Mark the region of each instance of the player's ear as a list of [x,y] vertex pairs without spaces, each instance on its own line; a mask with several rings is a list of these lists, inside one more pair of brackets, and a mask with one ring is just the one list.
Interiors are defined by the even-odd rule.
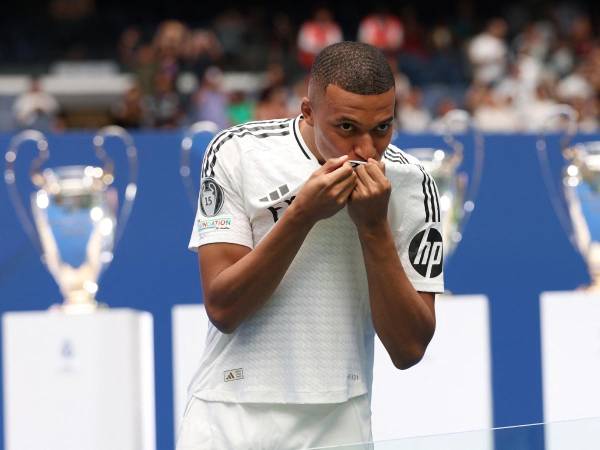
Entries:
[[304,118],[304,119],[308,125],[313,126],[314,124],[314,114],[311,102],[309,98],[305,96],[302,100],[301,105],[301,111]]

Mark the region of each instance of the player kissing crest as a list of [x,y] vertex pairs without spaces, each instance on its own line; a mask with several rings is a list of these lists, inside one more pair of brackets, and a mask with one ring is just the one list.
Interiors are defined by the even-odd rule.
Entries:
[[223,205],[224,199],[224,195],[222,187],[211,177],[207,177],[202,180],[200,195],[200,208],[203,215],[207,217],[212,217],[219,213]]

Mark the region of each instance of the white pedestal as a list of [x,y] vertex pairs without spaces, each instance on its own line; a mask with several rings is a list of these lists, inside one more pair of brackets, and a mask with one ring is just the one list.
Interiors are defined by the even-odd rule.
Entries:
[[[574,292],[546,292],[541,295],[540,304],[544,421],[551,422],[592,417],[600,417],[600,294],[572,291]],[[551,427],[547,437],[547,449],[567,448],[561,438],[565,434],[553,433]],[[600,430],[595,428],[595,438],[590,440],[590,446],[581,449],[596,448],[600,439]],[[555,427],[560,430],[565,427]]]
[[[544,422],[554,422],[600,416],[600,294],[573,291],[571,292],[543,292],[540,299],[540,315],[542,351],[542,373],[544,400]],[[579,420],[574,422],[565,422],[554,426],[546,427],[546,449],[551,450],[559,450],[565,448],[576,448],[580,450],[596,449],[600,440],[600,429],[596,426],[584,426],[588,422]]]
[[540,302],[543,389],[544,401],[544,422],[550,422],[600,416],[600,294],[573,292],[552,292],[542,293]]
[[[404,371],[395,368],[381,342],[376,338],[372,408],[373,436],[375,441],[407,437],[488,429],[492,427],[492,404],[490,336],[487,297],[474,296],[438,296],[436,300],[436,331],[424,357],[416,366]],[[486,448],[493,448],[491,436]]]
[[[436,303],[437,325],[436,333],[423,360],[416,366],[406,371],[400,371],[394,367],[381,343],[376,338],[373,395],[372,402],[374,439],[380,440],[422,435],[492,428],[492,408],[489,324],[487,299],[483,296],[438,296]],[[180,305],[173,308],[173,330],[175,430],[179,427],[187,399],[187,388],[197,368],[205,346],[208,321],[203,305]],[[491,437],[488,448],[492,448]]]
[[75,315],[47,311],[7,313],[3,315],[4,425],[6,450],[42,449],[49,450],[155,450],[154,366],[153,361],[153,322],[150,313],[123,309],[108,309],[89,314]]
[[198,368],[205,347],[209,321],[203,304],[186,304],[182,305],[175,305],[172,310],[173,350],[174,410],[174,427],[176,438],[188,398],[187,390],[192,379]]

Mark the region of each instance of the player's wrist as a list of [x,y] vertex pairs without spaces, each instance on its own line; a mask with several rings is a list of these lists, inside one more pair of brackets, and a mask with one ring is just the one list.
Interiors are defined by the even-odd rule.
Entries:
[[372,241],[379,240],[391,235],[391,230],[387,219],[383,219],[378,221],[372,221],[365,223],[356,224],[357,229],[360,240]]
[[288,219],[294,226],[307,229],[307,231],[316,223],[318,219],[316,219],[309,209],[304,207],[301,202],[294,201],[290,206],[286,212]]

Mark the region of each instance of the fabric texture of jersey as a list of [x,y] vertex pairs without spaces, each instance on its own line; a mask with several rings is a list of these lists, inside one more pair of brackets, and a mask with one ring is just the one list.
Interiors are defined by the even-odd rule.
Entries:
[[[223,334],[210,324],[201,366],[190,387],[191,394],[208,401],[290,403],[337,403],[369,392],[372,378],[374,328],[371,320],[366,272],[356,229],[345,208],[332,217],[318,222],[309,233],[277,289],[265,305],[230,334]],[[300,117],[287,120],[252,122],[225,130],[214,138],[207,148],[203,163],[198,209],[189,246],[191,250],[210,243],[232,243],[255,248],[283,214],[309,176],[319,168],[319,164],[302,139],[299,128]],[[443,292],[442,256],[439,203],[435,183],[414,158],[390,145],[384,155],[386,175],[393,184],[388,217],[402,265],[414,287],[420,291]]]

